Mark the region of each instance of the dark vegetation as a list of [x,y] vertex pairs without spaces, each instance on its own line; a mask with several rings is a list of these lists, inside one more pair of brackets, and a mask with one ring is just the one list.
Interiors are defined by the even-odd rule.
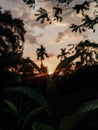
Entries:
[[[61,54],[58,55],[57,58],[61,58],[60,62],[52,75],[48,75],[47,70],[44,66],[43,61],[45,57],[49,57],[43,45],[39,46],[41,47],[36,50],[37,55],[37,59],[41,61],[40,67],[35,64],[29,57],[25,58],[22,56],[24,44],[24,36],[26,32],[24,28],[24,24],[22,20],[12,17],[11,12],[7,11],[3,12],[0,8],[0,76],[0,130],[47,130],[80,130],[84,129],[97,130],[98,128],[98,44],[94,42],[90,42],[89,40],[82,41],[77,44],[68,45],[69,49],[67,52],[65,48],[61,48]],[[94,25],[97,24],[97,14],[93,20],[92,20],[85,14],[85,10],[89,10],[91,2],[86,1],[80,5],[76,5],[70,9],[77,12],[78,14],[81,10],[84,17],[82,24],[78,26],[74,24],[71,27],[73,31],[78,31],[81,33],[87,29],[94,29]],[[44,23],[46,19],[51,24],[51,20],[48,16],[48,14],[45,9],[41,8],[37,11],[41,14],[37,14],[38,17],[37,20],[41,20],[41,23]],[[61,15],[63,10],[58,6],[53,8],[55,14],[54,15],[55,20],[62,21]],[[73,0],[56,0],[64,5],[64,10],[66,10],[67,5],[69,5]],[[35,2],[34,0],[23,0],[26,4],[30,5],[30,7],[34,6]],[[97,1],[93,1],[97,3]]]

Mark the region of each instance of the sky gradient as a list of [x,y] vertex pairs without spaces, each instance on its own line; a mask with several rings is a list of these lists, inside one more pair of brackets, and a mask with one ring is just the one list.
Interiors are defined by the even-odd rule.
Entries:
[[[53,72],[60,60],[58,58],[57,60],[57,55],[60,54],[60,49],[63,48],[67,47],[68,44],[76,44],[83,40],[87,40],[87,39],[91,41],[98,42],[97,38],[98,36],[98,27],[96,24],[96,32],[94,33],[90,30],[86,30],[88,31],[82,34],[76,33],[71,32],[71,31],[69,28],[70,24],[74,23],[79,23],[81,19],[81,15],[80,14],[77,18],[75,14],[75,13],[63,17],[63,21],[61,23],[57,23],[55,22],[49,25],[50,24],[40,24],[40,22],[35,21],[35,16],[36,10],[40,7],[42,7],[48,10],[50,13],[51,15],[52,7],[54,6],[55,2],[55,0],[41,0],[38,2],[39,0],[36,0],[36,2],[35,9],[30,8],[21,0],[0,0],[0,6],[4,9],[11,10],[13,17],[23,19],[25,26],[25,28],[27,32],[25,36],[25,41],[23,57],[29,57],[39,65],[40,65],[38,61],[36,59],[36,49],[39,48],[40,45],[44,45],[42,46],[46,47],[47,53],[48,53],[50,57],[45,59],[44,61],[44,65],[47,66],[49,71]],[[92,9],[88,12],[91,14],[92,13]],[[77,3],[77,0],[76,1]],[[93,7],[92,8],[93,10]]]

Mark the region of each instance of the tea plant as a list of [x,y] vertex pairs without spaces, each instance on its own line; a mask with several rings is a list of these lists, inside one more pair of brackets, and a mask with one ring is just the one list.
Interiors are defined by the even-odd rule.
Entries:
[[[12,102],[12,97],[2,97],[3,99],[1,106],[3,113],[0,117],[0,124],[1,129],[7,130],[8,129],[15,129],[24,130],[28,129],[37,130],[41,129],[44,130],[65,130],[73,130],[80,121],[86,118],[89,114],[98,109],[98,99],[89,101],[80,107],[81,108],[71,115],[67,116],[63,116],[58,125],[57,122],[52,122],[52,118],[53,114],[49,108],[47,102],[43,96],[41,94],[30,88],[24,87],[17,87],[15,88],[5,88],[1,91],[0,92],[6,92],[8,96],[12,94],[13,96],[14,94],[16,98],[18,95],[18,103],[21,99],[21,103],[20,105],[18,104],[17,106],[17,100],[13,99],[13,101]],[[35,106],[35,107],[28,103],[31,102],[34,106],[34,102],[36,102],[38,106]],[[50,117],[48,121],[45,120],[47,115]],[[27,110],[26,107],[27,107],[26,104],[29,107],[32,107]],[[7,122],[1,122],[5,120],[4,119],[5,117]],[[6,117],[9,115],[11,117]],[[6,126],[2,126],[5,124],[6,124]],[[10,123],[12,124],[7,124]],[[55,126],[56,124],[56,128]],[[46,113],[48,114],[45,114]],[[41,116],[43,117],[40,117]],[[42,119],[44,120],[41,120]]]

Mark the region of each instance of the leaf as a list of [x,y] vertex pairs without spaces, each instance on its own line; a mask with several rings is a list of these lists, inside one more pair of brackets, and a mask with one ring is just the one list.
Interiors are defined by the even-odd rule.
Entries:
[[41,14],[35,14],[35,16],[39,16]]
[[27,4],[34,4],[35,2],[35,0],[22,0]]
[[35,130],[54,130],[51,126],[44,124],[35,122],[34,124],[33,122],[32,129]]
[[79,109],[77,113],[81,113],[95,110],[96,109],[98,109],[98,99],[94,100],[93,100],[86,103]]
[[4,99],[4,101],[12,112],[18,117],[18,110],[14,104],[8,100]]
[[74,0],[57,0],[59,4],[60,3],[64,3],[69,4]]
[[65,59],[61,62],[59,63],[55,71],[55,73],[58,72],[62,71],[62,69],[63,69],[70,64],[73,60],[77,58],[81,53],[77,53],[77,54],[71,56]]
[[81,116],[73,115],[74,116],[69,116],[62,119],[61,124],[60,122],[59,130],[73,130],[73,129],[78,123],[82,117]]
[[41,24],[44,23],[45,19],[42,19],[41,22]]
[[48,109],[48,106],[46,101],[44,97],[39,93],[33,89],[32,89],[28,87],[15,87],[13,88],[5,88],[4,91],[12,92],[18,94],[22,94],[20,95],[31,97],[29,98],[33,99],[43,107]]
[[55,80],[56,80],[59,73],[61,72],[71,63],[78,57],[80,57],[78,56],[82,54],[86,52],[84,51],[82,52],[76,53],[76,54],[69,57],[60,62],[56,68],[52,77],[51,81],[49,85],[50,88],[54,86]]
[[41,73],[41,69],[39,67],[35,62],[28,59],[29,61],[36,70]]
[[59,128],[59,130],[73,130],[73,129],[81,120],[87,116],[93,111],[97,109],[98,109],[98,99],[94,100],[93,100],[86,103],[74,114],[71,116],[64,117],[61,121]]
[[40,21],[38,20],[42,19],[42,16],[38,16],[40,17],[37,17],[36,21]]
[[42,109],[43,111],[43,107],[38,107],[40,108],[37,108],[33,110],[29,113],[25,119],[24,124],[23,122],[23,127],[24,129],[29,121],[30,123],[30,121],[37,113],[37,116]]
[[82,27],[82,31],[85,32],[85,29],[83,28]]
[[40,13],[35,15],[36,17],[37,15],[36,21],[37,21],[41,20],[41,24],[45,22],[45,20],[46,22],[48,18],[49,20],[48,22],[50,23],[50,18],[49,18],[47,10],[43,9],[44,8],[40,8],[36,11]]

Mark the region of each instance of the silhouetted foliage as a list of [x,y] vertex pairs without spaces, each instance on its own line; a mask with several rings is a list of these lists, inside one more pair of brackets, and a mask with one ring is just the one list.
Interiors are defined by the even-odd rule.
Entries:
[[75,53],[81,52],[85,51],[86,52],[81,55],[80,55],[79,59],[80,57],[79,61],[76,62],[76,68],[78,68],[85,65],[89,65],[89,66],[93,65],[98,64],[98,44],[94,42],[91,42],[89,40],[83,41],[82,41],[78,44],[76,45],[74,49],[75,49]]
[[[26,32],[24,28],[24,24],[22,20],[17,18],[13,18],[10,11],[2,11],[2,9],[0,9],[0,71],[2,76],[0,77],[2,77],[0,80],[2,82],[2,78],[8,78],[9,79],[7,76],[8,75],[14,75],[12,76],[13,78],[15,74],[16,75],[17,75],[17,73],[14,73],[12,72],[17,72],[14,70],[17,69],[17,64],[20,64],[21,63],[22,53],[23,55],[24,43],[24,36]],[[14,74],[10,74],[12,73],[13,73]],[[5,82],[6,84],[6,79]],[[16,78],[17,76],[15,76]]]
[[45,22],[45,21],[49,22],[50,25],[51,23],[51,21],[46,10],[42,8],[39,8],[39,10],[36,10],[40,13],[34,15],[38,17],[37,18],[36,21],[41,20],[41,24]]
[[18,56],[21,57],[23,52],[24,35],[26,31],[25,32],[23,21],[17,18],[13,18],[11,14],[12,13],[8,11],[4,11],[4,13],[1,9],[0,11],[0,59],[5,57],[11,53],[13,53]]
[[42,44],[39,49],[38,47],[36,51],[37,55],[37,60],[40,60],[41,62],[41,67],[40,67],[42,72],[45,73],[47,73],[47,67],[46,67],[43,65],[43,61],[45,57],[49,57],[49,56],[46,51],[45,46],[44,48]]
[[94,27],[96,23],[97,25],[98,21],[98,17],[97,17],[93,19],[91,19],[88,15],[84,15],[86,16],[82,19],[82,24],[78,25],[73,24],[69,27],[72,28],[72,32],[77,32],[78,30],[81,34],[81,32],[85,32],[85,29],[92,29],[94,33],[95,31]]
[[60,21],[61,23],[62,19],[62,9],[58,7],[53,7],[54,15],[54,20],[57,20],[57,22]]
[[49,57],[47,53],[46,54],[46,50],[43,46],[42,44],[39,49],[38,47],[36,51],[37,55],[37,59],[40,60],[41,60],[41,64],[43,59],[44,60],[45,55],[47,57]]
[[73,1],[75,0],[56,0],[60,3],[64,3],[68,4],[72,2]]
[[34,9],[35,5],[35,0],[23,0],[26,4],[30,6],[30,8],[33,7]]
[[[69,44],[68,47],[71,47],[66,51],[68,52],[64,53],[65,57],[67,54],[68,56],[63,59],[61,63],[62,63],[65,58],[65,62],[68,58],[72,58],[71,57],[76,55],[79,54],[76,58],[71,61],[70,64],[69,64],[66,66],[62,68],[62,71],[67,75],[72,73],[78,69],[86,65],[88,66],[97,65],[98,63],[98,44],[94,42],[90,42],[89,40],[84,40],[86,41],[81,41],[80,43],[76,44]],[[59,55],[57,56],[61,56],[63,55]]]
[[74,9],[78,15],[82,10],[82,15],[85,15],[84,11],[85,13],[85,10],[88,10],[90,6],[90,3],[87,1],[86,1],[81,4],[77,4],[73,7],[73,11]]
[[[95,5],[95,9],[98,5],[98,1],[97,0],[87,1],[86,0],[83,2],[84,1],[79,2],[79,4],[76,3],[74,4],[71,3],[76,1],[74,0],[57,0],[58,4],[57,5],[53,7],[53,18],[54,16],[53,20],[56,20],[57,22],[60,21],[60,23],[63,19],[63,17],[74,12],[76,12],[76,14],[81,14],[82,16],[81,24],[79,25],[77,25],[73,23],[70,27],[72,30],[72,31],[77,32],[85,32],[86,29],[92,29],[94,33],[95,31],[94,27],[97,23],[98,25],[98,17],[96,8],[95,10],[94,10],[92,15],[94,16],[90,17],[92,16],[88,16],[90,15],[86,12],[92,8],[90,6],[94,1]],[[37,11],[41,13],[39,14],[35,14],[37,17],[36,21],[37,20],[43,19],[41,21],[41,23],[44,23],[45,21],[45,19],[47,19],[46,21],[48,21],[48,23],[51,23],[52,20],[49,20],[51,19],[48,16],[48,11],[44,10],[46,9],[41,8]],[[52,16],[51,18],[52,19]]]
[[[85,65],[83,66],[80,68],[79,68],[68,76],[67,75],[63,75],[59,81],[60,81],[60,84],[58,85],[62,86],[63,90],[64,88],[66,92],[66,94],[69,93],[67,94],[72,93],[74,93],[81,90],[85,90],[83,91],[87,90],[91,91],[92,88],[92,90],[95,89],[97,90],[98,88],[97,86],[98,82],[97,84],[98,80],[97,82],[98,74],[97,75],[98,71],[98,65],[91,65],[93,66],[87,65]],[[63,95],[65,92],[63,91],[62,91]]]
[[33,76],[34,74],[34,66],[30,63],[32,62],[28,56],[26,59],[22,59],[19,69],[19,71],[21,75],[22,76],[24,76],[21,78],[26,78],[30,76]]
[[61,61],[67,58],[67,55],[71,53],[70,52],[66,52],[66,48],[62,49],[64,48],[61,48],[61,54],[57,56],[57,58],[61,58]]

